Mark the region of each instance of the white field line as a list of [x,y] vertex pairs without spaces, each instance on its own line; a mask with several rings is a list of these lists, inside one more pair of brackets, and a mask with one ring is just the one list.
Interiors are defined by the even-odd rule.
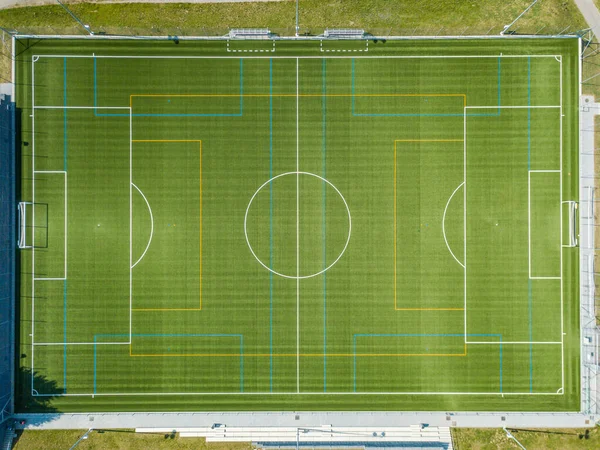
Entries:
[[563,170],[563,68],[562,57],[560,57],[560,74],[559,85],[560,107],[559,137],[560,145],[560,155],[559,159],[560,175],[559,183],[560,189],[560,234],[559,238],[560,250],[560,275],[561,309],[560,307],[561,319],[561,388],[564,393],[565,381],[564,347],[564,296],[563,263],[563,253],[564,251],[562,247],[563,225],[563,213],[562,209],[563,193],[563,185],[562,181],[563,175],[562,168]]
[[464,180],[453,192],[449,198],[444,210],[442,220],[442,229],[444,240],[449,252],[458,264],[465,269],[466,269],[465,265],[458,260],[458,259],[452,251],[448,243],[448,242],[445,231],[445,220],[448,207],[453,197],[460,188],[465,184]]
[[143,198],[147,206],[150,215],[151,223],[151,227],[150,236],[146,247],[139,259],[131,266],[131,270],[141,261],[147,252],[151,244],[153,236],[154,230],[154,222],[152,210],[148,201],[146,197],[140,189],[136,185],[132,183],[132,185],[140,194]]
[[[531,220],[530,203],[530,172],[553,173],[560,173],[560,202],[561,206],[563,202],[562,183],[562,149],[563,145],[562,128],[562,59],[558,59],[561,65],[560,76],[560,105],[554,106],[464,106],[464,129],[463,133],[464,151],[464,173],[465,187],[464,191],[465,215],[465,236],[464,240],[465,250],[465,267],[467,258],[466,247],[466,150],[467,143],[466,122],[466,109],[536,109],[545,108],[560,109],[560,163],[559,161],[560,170],[532,170],[528,171],[528,240],[529,278],[536,280],[561,280],[561,341],[557,342],[502,342],[502,344],[561,344],[562,389],[564,392],[564,318],[563,313],[564,309],[563,276],[563,264],[562,235],[563,231],[562,218],[562,207],[560,213],[560,233],[561,253],[560,270],[561,276],[557,277],[531,277],[531,233],[530,224]],[[500,342],[475,342],[467,340],[467,305],[466,282],[466,269],[465,272],[464,290],[465,294],[464,305],[465,329],[465,344],[500,344]]]
[[548,341],[494,341],[468,341],[467,344],[474,344],[497,345],[560,345],[561,341],[554,342]]
[[[67,259],[68,237],[68,213],[67,209],[68,199],[67,186],[68,188],[67,177],[67,172],[63,170],[63,171],[54,170],[42,171],[33,170],[33,174],[60,174],[64,175],[64,244],[64,277],[52,277],[34,278],[35,281],[54,281],[63,280],[63,281],[67,279]],[[32,207],[33,210],[35,208],[35,204]],[[33,253],[31,258],[34,258]]]
[[[427,56],[423,55],[405,56],[394,55],[382,56],[372,56],[354,55],[350,56],[342,55],[325,56],[331,59],[367,58],[372,59],[480,59],[491,58],[496,59],[501,56],[503,58],[555,58],[561,55],[503,55],[498,54],[494,55],[431,55]],[[50,54],[46,55],[33,55],[37,58],[91,58],[114,59],[239,59],[240,55],[230,56],[204,56],[148,55],[144,56],[136,55],[99,55],[95,54],[85,55],[59,55]],[[242,58],[265,59],[275,58],[280,59],[322,59],[324,55],[314,56],[280,56],[271,55],[267,56],[242,56]]]
[[[31,115],[32,131],[32,204],[32,221],[35,225],[35,61],[37,60],[35,56],[32,57],[31,72],[31,97],[32,111]],[[31,263],[32,265],[31,272],[32,270],[31,315],[31,386],[32,395],[34,390],[34,359],[35,353],[34,349],[35,335],[35,233],[33,233],[32,240]]]
[[[246,242],[250,251],[258,263],[267,270],[278,276],[289,279],[305,279],[317,276],[325,272],[335,265],[341,258],[345,252],[349,244],[352,232],[352,218],[348,203],[337,187],[325,178],[310,172],[298,171],[281,173],[264,182],[254,193],[247,205],[244,220],[244,233]],[[318,179],[330,186],[339,196],[344,204],[348,217],[348,235],[343,249],[334,261],[328,266],[317,272],[310,274],[299,276],[283,274],[271,268],[260,259],[252,247],[248,234],[248,215],[255,198],[263,188],[277,179],[283,177],[293,175],[304,175],[313,177]]]
[[561,278],[560,276],[554,277],[547,277],[535,276],[531,276],[530,279],[533,280],[560,280]]
[[561,108],[561,105],[552,105],[534,106],[526,105],[520,106],[522,105],[504,106],[477,106],[473,105],[471,106],[465,106],[464,109],[557,109]]
[[301,395],[321,396],[336,395],[360,396],[362,395],[434,395],[489,396],[510,396],[514,395],[523,396],[549,396],[564,395],[564,392],[477,392],[303,392],[299,394],[295,392],[247,392],[231,391],[233,392],[166,392],[150,393],[146,392],[134,393],[74,393],[32,394],[32,396],[39,397],[83,397],[106,396],[171,396],[175,395],[198,396],[218,396],[220,395],[251,396],[262,395],[260,396]]
[[369,40],[366,40],[366,45],[365,49],[323,49],[323,40],[320,40],[320,51],[323,52],[342,52],[346,53],[361,52],[368,52],[369,50]]
[[273,38],[272,43],[272,48],[270,49],[230,49],[230,41],[228,38],[226,48],[227,52],[253,53],[268,53],[266,52],[272,53],[276,51],[276,46],[275,42],[276,42]]
[[296,201],[296,250],[297,256],[296,261],[297,265],[296,276],[296,335],[296,365],[297,377],[296,390],[298,394],[300,391],[300,309],[300,262],[299,235],[300,204],[299,179],[300,175],[299,156],[299,59],[296,57],[296,173],[296,186],[297,190]]

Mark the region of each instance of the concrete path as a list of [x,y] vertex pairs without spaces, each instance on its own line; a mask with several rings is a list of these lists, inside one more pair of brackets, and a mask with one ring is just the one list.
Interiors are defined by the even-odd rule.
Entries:
[[[280,1],[285,1],[283,0],[99,0],[92,3],[223,3],[246,2],[257,2]],[[56,5],[56,0],[0,0],[0,9],[3,9],[16,7],[35,6],[52,4]],[[67,6],[68,4],[68,0],[66,0]]]
[[316,428],[326,424],[332,427],[407,427],[418,424],[427,424],[432,427],[484,427],[500,428],[504,426],[511,428],[582,428],[594,426],[598,416],[579,413],[485,413],[393,412],[293,412],[181,413],[99,413],[77,414],[17,414],[15,420],[26,419],[25,425],[17,424],[17,428],[36,429],[136,428],[175,428],[210,427],[216,423],[239,427],[269,427]]
[[584,17],[588,25],[592,30],[596,34],[600,34],[600,13],[593,0],[574,0],[577,6]]

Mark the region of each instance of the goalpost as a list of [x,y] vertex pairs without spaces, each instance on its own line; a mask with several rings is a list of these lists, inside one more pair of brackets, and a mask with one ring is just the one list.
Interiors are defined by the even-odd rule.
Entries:
[[[48,217],[46,204],[29,202],[19,202],[18,207],[18,245],[19,249],[47,248],[47,241]],[[35,244],[35,234],[41,231],[44,237],[43,241],[44,245]],[[33,222],[33,212],[36,207],[38,208],[38,217],[36,217],[37,224]]]

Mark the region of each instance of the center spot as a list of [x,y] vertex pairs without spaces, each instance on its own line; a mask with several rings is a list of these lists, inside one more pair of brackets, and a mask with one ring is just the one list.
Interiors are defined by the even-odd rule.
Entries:
[[307,278],[319,275],[335,265],[342,256],[348,245],[351,233],[351,215],[346,201],[339,190],[327,180],[318,175],[306,172],[291,172],[278,175],[267,181],[259,187],[250,200],[247,207],[244,225],[247,242],[251,252],[259,263],[266,269],[277,275],[288,278]]

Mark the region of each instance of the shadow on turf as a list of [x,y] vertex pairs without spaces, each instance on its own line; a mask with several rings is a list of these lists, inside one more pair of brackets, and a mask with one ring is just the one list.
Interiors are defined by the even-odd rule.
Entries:
[[[18,413],[37,413],[41,414],[48,413],[55,413],[60,412],[52,405],[55,395],[33,396],[31,392],[32,372],[30,368],[25,368],[21,367],[18,371],[17,378],[16,403],[15,408],[17,412],[15,415],[18,419]],[[33,384],[37,392],[42,393],[56,393],[61,392],[62,388],[60,388],[55,380],[51,380],[37,372],[33,372]]]

